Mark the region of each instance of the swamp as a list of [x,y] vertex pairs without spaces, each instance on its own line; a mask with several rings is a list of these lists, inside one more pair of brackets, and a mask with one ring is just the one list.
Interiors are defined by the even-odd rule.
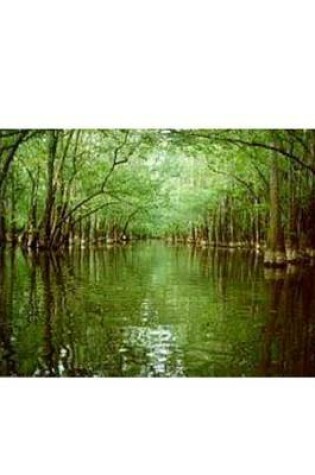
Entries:
[[196,377],[227,376],[315,376],[315,142],[315,131],[304,129],[281,130],[167,129],[48,129],[0,130],[0,376]]

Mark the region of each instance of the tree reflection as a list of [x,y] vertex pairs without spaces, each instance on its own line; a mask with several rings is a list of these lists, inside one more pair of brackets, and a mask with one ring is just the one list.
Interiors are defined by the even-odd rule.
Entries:
[[132,246],[90,249],[76,249],[60,254],[28,252],[23,255],[19,250],[0,252],[0,371],[2,375],[42,376],[185,376],[314,375],[315,317],[312,312],[315,296],[315,271],[310,266],[296,272],[293,267],[279,273],[272,270],[264,271],[260,258],[255,252],[174,246],[167,247],[159,243]]
[[10,261],[8,267],[5,254],[5,250],[0,247],[0,349],[1,353],[0,360],[0,367],[1,375],[14,375],[18,374],[16,358],[14,346],[14,340],[12,316],[13,300],[14,293],[15,275],[16,270],[15,265],[15,252],[10,253]]
[[263,333],[263,341],[259,374],[264,375],[303,376],[315,376],[315,370],[314,360],[315,338],[314,315],[314,300],[315,280],[313,270],[308,267],[302,268],[291,266],[284,270],[276,270],[269,269],[264,272],[268,283],[270,296],[270,305],[268,317]]

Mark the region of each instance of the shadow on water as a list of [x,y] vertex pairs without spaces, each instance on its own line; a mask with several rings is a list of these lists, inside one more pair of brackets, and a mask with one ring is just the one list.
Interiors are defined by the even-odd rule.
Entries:
[[13,288],[16,274],[15,253],[11,253],[10,258],[6,260],[4,252],[0,247],[0,340],[1,344],[0,351],[0,367],[1,375],[17,375],[17,363],[14,345],[13,298]]
[[285,271],[264,270],[260,256],[254,252],[239,250],[200,249],[182,246],[168,246],[155,242],[100,249],[73,249],[61,255],[45,253],[25,253],[8,250],[0,252],[0,375],[39,376],[283,376],[313,376],[315,372],[314,350],[315,330],[314,300],[315,270],[312,266],[289,268]]
[[262,356],[259,371],[261,375],[282,375],[297,376],[302,375],[315,376],[315,327],[314,308],[315,274],[311,268],[301,269],[291,265],[286,271],[265,270],[265,275],[269,288],[270,301],[268,317],[263,332]]

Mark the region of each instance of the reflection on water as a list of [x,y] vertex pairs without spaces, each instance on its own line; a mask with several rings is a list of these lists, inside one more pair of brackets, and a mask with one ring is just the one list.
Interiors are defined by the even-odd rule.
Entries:
[[315,301],[315,270],[310,264],[303,268],[291,267],[282,271],[264,270],[259,256],[253,252],[189,248],[184,246],[174,247],[155,242],[100,249],[73,250],[63,255],[35,254],[24,254],[20,251],[0,251],[0,375],[38,376],[303,376],[315,376]]
[[124,371],[131,371],[134,364],[134,375],[147,376],[183,376],[184,374],[180,355],[180,351],[177,347],[176,342],[176,337],[171,326],[163,326],[159,325],[153,328],[147,327],[130,327],[126,329],[125,336],[125,344],[120,350],[124,356]]

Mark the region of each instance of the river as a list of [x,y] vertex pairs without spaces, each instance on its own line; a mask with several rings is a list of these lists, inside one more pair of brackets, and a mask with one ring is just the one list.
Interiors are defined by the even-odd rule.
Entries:
[[315,376],[315,268],[308,264],[302,267],[290,267],[285,270],[264,270],[261,257],[255,251],[214,249],[201,249],[185,246],[171,246],[155,241],[98,249],[74,249],[62,255],[43,253],[36,255],[26,254],[19,250],[2,250],[0,254],[0,374],[16,376],[195,377],[218,376]]

